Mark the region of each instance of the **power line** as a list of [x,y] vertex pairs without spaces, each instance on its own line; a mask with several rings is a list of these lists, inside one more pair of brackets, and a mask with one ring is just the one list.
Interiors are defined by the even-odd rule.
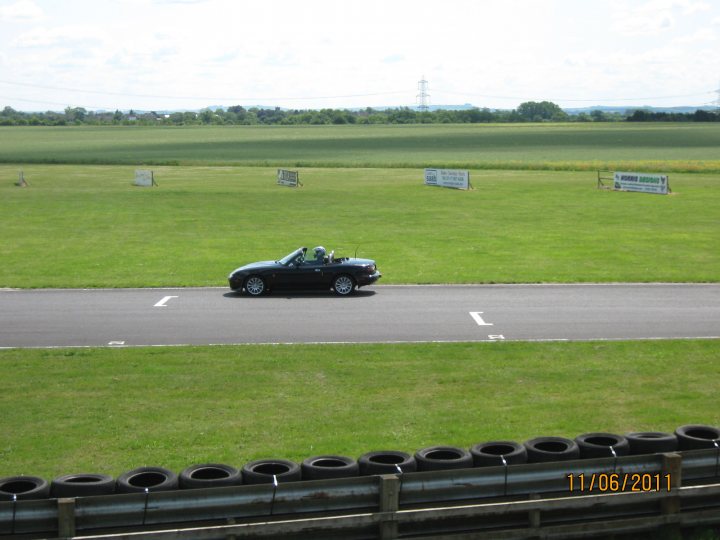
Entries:
[[[670,99],[692,97],[706,96],[717,91],[706,92],[680,95],[652,96],[626,98],[610,98],[600,97],[588,99],[566,98],[555,97],[553,98],[545,98],[549,101],[576,102],[602,102],[625,101],[653,100],[658,99]],[[441,90],[437,90],[439,93],[472,97],[478,97],[488,99],[514,100],[525,101],[531,99],[536,101],[540,98],[535,97],[531,98],[525,96],[504,96],[456,92]]]
[[[118,96],[128,98],[148,98],[170,100],[199,100],[220,102],[224,101],[239,103],[251,101],[301,101],[395,95],[402,94],[407,95],[408,91],[393,91],[369,93],[302,97],[295,96],[281,97],[230,97],[208,96],[177,96],[127,93],[84,89],[16,82],[0,80],[0,84],[22,87],[59,91],[110,96]],[[545,98],[549,101],[572,102],[627,102],[647,100],[673,99],[704,96],[717,94],[717,98],[703,104],[706,105],[715,105],[720,109],[720,87],[719,89],[700,93],[626,98],[616,98],[598,97],[590,99],[566,98]],[[489,99],[495,99],[525,101],[531,100],[538,101],[538,97],[516,96],[507,96],[436,90],[439,94],[444,94]],[[419,93],[416,97],[419,110],[424,111],[429,109],[428,81],[424,78],[418,82]],[[54,101],[38,100],[0,96],[1,99],[23,102],[65,107],[71,105]],[[117,109],[117,106],[104,106],[84,104],[83,108],[94,109]]]
[[[72,106],[67,103],[63,103],[50,101],[36,100],[6,96],[0,96],[0,99],[15,102],[36,103],[34,104],[50,105],[64,107]],[[104,106],[84,104],[82,108],[91,109],[117,109],[117,107],[108,107]]]
[[378,96],[400,94],[406,94],[408,91],[393,91],[373,93],[354,94],[323,96],[316,96],[300,97],[296,96],[278,97],[242,97],[234,96],[230,97],[216,96],[178,96],[126,93],[94,90],[23,83],[1,80],[1,84],[49,90],[57,90],[80,93],[137,98],[145,98],[177,100],[233,101],[238,102],[246,101],[282,101],[295,100],[299,101],[306,100],[331,99]]

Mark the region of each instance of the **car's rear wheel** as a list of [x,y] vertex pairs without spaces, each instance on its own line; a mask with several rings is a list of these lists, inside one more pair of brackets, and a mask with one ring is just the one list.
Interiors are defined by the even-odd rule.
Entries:
[[245,289],[249,295],[254,296],[259,296],[266,292],[266,288],[264,280],[258,276],[249,276],[245,283]]
[[337,295],[344,296],[350,295],[353,291],[355,287],[355,283],[352,277],[343,274],[336,277],[333,281],[332,285],[334,290]]

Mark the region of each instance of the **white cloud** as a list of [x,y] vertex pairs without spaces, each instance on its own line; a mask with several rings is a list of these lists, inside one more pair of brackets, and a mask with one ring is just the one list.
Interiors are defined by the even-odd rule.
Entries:
[[704,28],[698,30],[691,34],[679,37],[674,39],[673,43],[677,45],[690,45],[694,44],[714,41],[718,40],[718,33],[708,28]]
[[704,1],[692,0],[649,0],[640,4],[629,3],[623,0],[614,2],[614,20],[613,29],[623,35],[630,36],[656,35],[676,27],[680,19],[685,19],[703,12],[709,11],[713,9],[711,5]]
[[14,3],[0,6],[0,21],[33,21],[41,19],[44,14],[42,9],[32,0],[20,0]]
[[67,47],[92,43],[99,44],[103,42],[102,30],[79,26],[64,26],[55,28],[37,27],[20,35],[13,41],[12,46],[20,48],[32,48],[43,47],[47,48],[58,47]]

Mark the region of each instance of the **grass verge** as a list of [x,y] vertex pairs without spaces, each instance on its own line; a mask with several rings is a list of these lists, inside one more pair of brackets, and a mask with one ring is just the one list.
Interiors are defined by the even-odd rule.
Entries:
[[437,444],[468,446],[481,441],[503,438],[521,441],[540,435],[574,436],[591,431],[671,430],[684,423],[720,424],[715,380],[719,377],[720,341],[651,341],[647,342],[504,343],[319,345],[106,349],[1,350],[0,359],[5,378],[0,407],[5,413],[0,421],[0,476],[23,473],[51,477],[67,473],[96,471],[116,474],[140,465],[161,465],[177,470],[201,462],[222,462],[237,465],[259,457],[282,457],[297,460],[327,452],[355,456],[376,449],[414,450]]
[[134,167],[33,165],[24,169],[29,188],[13,187],[18,168],[0,165],[0,216],[0,287],[116,287],[224,285],[228,271],[250,261],[276,259],[299,246],[323,245],[341,255],[357,254],[377,259],[385,283],[627,282],[714,282],[720,274],[720,237],[717,233],[720,199],[716,176],[703,174],[670,175],[674,195],[664,196],[595,190],[596,176],[589,172],[533,171],[471,171],[475,191],[464,192],[423,186],[422,169],[301,169],[302,189],[275,186],[275,169],[247,167],[155,167],[158,188],[131,187]]

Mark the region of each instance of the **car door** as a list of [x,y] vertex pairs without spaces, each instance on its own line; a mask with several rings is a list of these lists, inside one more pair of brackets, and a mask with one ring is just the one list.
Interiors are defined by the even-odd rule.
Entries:
[[323,270],[324,270],[322,262],[312,261],[308,261],[302,263],[295,268],[295,275],[294,280],[297,289],[316,289],[322,287]]
[[281,268],[276,271],[274,276],[275,288],[288,290],[293,289],[299,290],[306,289],[314,289],[319,287],[322,274],[322,265],[314,264],[310,262],[299,262],[295,261],[287,266]]

